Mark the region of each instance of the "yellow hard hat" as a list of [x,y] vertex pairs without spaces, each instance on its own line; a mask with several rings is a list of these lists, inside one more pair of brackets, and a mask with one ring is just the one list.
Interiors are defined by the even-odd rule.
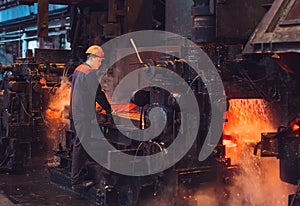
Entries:
[[103,55],[103,51],[101,47],[97,45],[93,45],[91,46],[87,49],[85,53],[88,54],[93,54],[97,56],[101,56]]

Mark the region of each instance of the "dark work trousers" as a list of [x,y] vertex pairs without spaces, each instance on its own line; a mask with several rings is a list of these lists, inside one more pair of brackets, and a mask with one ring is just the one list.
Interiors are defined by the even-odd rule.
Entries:
[[85,150],[81,143],[81,141],[85,141],[91,138],[91,125],[86,122],[78,121],[75,120],[74,123],[72,120],[72,126],[75,133],[75,138],[73,142],[72,162],[71,169],[71,183],[72,185],[79,184],[83,181],[84,181],[84,175],[85,163],[88,157],[88,155]]

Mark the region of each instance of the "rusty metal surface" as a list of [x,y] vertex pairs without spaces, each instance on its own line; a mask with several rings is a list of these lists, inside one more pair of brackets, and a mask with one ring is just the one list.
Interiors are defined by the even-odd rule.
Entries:
[[125,14],[125,23],[126,27],[123,28],[124,32],[124,33],[142,30],[145,30],[152,29],[152,19],[153,1],[151,0],[141,0],[137,1],[133,0],[127,0],[127,4],[125,10],[127,7],[127,10]]
[[272,6],[255,30],[247,44],[243,52],[244,54],[251,53],[255,53],[294,52],[300,52],[300,14],[299,10],[300,6],[300,0],[275,0]]
[[191,12],[191,8],[193,4],[193,0],[184,0],[186,1],[178,0],[166,0],[166,31],[172,32],[184,36],[189,36],[191,35],[192,21]]
[[217,1],[216,8],[216,16],[217,36],[218,38],[227,39],[248,39],[266,12],[266,8],[263,6],[273,2],[273,0],[224,0],[222,1]]
[[288,52],[286,53],[280,53],[273,55],[274,60],[281,68],[287,72],[295,74],[299,76],[300,76],[299,64],[300,54],[300,53],[292,52]]
[[295,19],[299,20],[300,18],[300,1],[296,1],[287,15],[286,20],[292,20],[294,19],[297,20]]

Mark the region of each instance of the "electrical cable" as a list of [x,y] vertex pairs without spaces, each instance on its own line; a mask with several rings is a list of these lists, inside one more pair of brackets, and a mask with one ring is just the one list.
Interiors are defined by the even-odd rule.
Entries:
[[28,111],[26,109],[24,105],[23,101],[20,101],[22,108],[25,114],[30,118],[32,118],[32,114],[31,116]]

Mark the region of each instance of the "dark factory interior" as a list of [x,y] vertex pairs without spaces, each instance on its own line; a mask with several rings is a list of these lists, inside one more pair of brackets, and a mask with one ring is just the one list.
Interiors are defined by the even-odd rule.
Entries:
[[[130,206],[150,205],[161,206],[300,206],[300,0],[73,0],[0,0],[0,105],[0,205],[44,205],[67,206],[71,205]],[[105,55],[97,77],[112,109],[112,114],[105,112],[101,105],[95,103],[95,119],[92,134],[85,148],[89,155],[84,167],[84,180],[80,188],[72,187],[71,178],[75,138],[80,132],[73,127],[71,109],[72,73],[87,59],[87,49],[92,45],[102,46]],[[151,132],[155,132],[154,138],[147,137]],[[126,91],[133,88],[132,93],[127,96]],[[154,110],[164,115],[153,115]],[[100,155],[104,163],[97,160]],[[124,157],[131,157],[127,163]],[[141,85],[136,91],[135,84]]]

